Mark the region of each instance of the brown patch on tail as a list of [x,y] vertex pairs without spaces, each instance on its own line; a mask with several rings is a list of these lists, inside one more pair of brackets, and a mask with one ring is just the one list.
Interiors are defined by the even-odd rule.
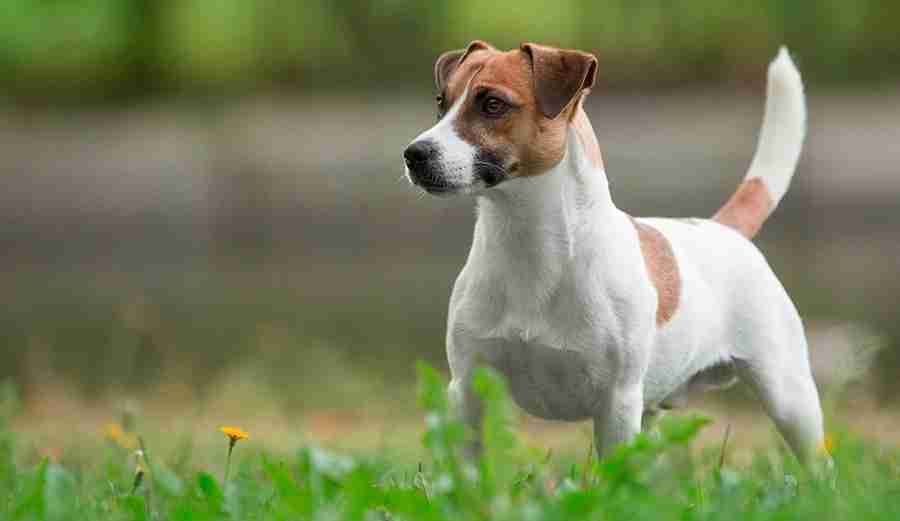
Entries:
[[680,300],[681,284],[680,275],[674,253],[669,242],[662,233],[650,226],[639,222],[632,218],[632,222],[637,231],[644,260],[652,282],[657,290],[658,298],[656,321],[657,326],[661,326],[670,320],[676,312]]
[[736,230],[749,239],[755,236],[774,208],[774,203],[765,182],[759,176],[744,180],[728,201],[723,205],[713,217],[713,220]]

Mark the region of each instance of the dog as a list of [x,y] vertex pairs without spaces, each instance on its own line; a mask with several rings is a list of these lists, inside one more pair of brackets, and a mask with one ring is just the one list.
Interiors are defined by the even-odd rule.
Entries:
[[446,344],[451,377],[449,392],[453,404],[472,429],[480,428],[481,406],[469,383],[476,367],[489,364],[506,377],[513,400],[528,413],[550,420],[593,420],[595,445],[600,456],[629,441],[663,410],[678,405],[689,391],[744,381],[753,388],[790,448],[804,462],[813,460],[823,447],[823,421],[818,392],[811,373],[803,324],[794,304],[765,259],[751,240],[785,193],[797,164],[805,135],[806,108],[801,77],[784,47],[769,66],[765,113],[756,152],[743,183],[711,219],[635,218],[615,207],[595,134],[582,106],[596,79],[598,59],[587,53],[527,43],[505,53],[482,41],[473,41],[467,48],[443,53],[434,64],[438,122],[409,143],[403,154],[406,176],[414,185],[433,195],[471,194],[477,200],[477,218],[469,257],[457,279],[450,300]]

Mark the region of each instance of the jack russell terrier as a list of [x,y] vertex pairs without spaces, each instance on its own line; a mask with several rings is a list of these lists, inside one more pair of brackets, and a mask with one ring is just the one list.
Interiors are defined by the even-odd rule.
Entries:
[[476,366],[490,365],[506,376],[514,401],[530,414],[553,420],[593,419],[595,444],[600,455],[629,440],[658,413],[680,403],[689,391],[727,385],[740,378],[755,390],[782,435],[800,460],[810,461],[823,445],[823,422],[818,393],[811,374],[803,325],[795,306],[759,250],[750,241],[784,195],[797,163],[805,133],[805,102],[801,77],[784,48],[769,66],[767,99],[760,138],[749,171],[735,193],[711,219],[634,218],[616,207],[612,199],[597,140],[581,103],[596,81],[597,59],[590,54],[527,43],[505,53],[477,40],[464,49],[444,53],[434,64],[439,122],[413,140],[404,153],[408,180],[433,195],[470,194],[476,196],[478,213],[471,250],[451,295],[446,344],[451,373],[450,396],[469,426],[479,428],[480,407],[469,381]]

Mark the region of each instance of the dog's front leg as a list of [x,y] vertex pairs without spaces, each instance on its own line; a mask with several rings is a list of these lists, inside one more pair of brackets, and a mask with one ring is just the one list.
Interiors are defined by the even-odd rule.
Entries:
[[448,387],[448,396],[453,413],[464,421],[473,437],[466,442],[465,449],[465,456],[472,459],[479,457],[481,451],[481,439],[482,405],[479,398],[472,388],[471,377],[471,371],[467,371],[462,375],[454,376]]
[[629,442],[640,432],[644,406],[642,385],[631,383],[614,385],[606,394],[599,405],[598,411],[593,420],[595,445],[599,459],[609,455],[616,446]]
[[609,455],[616,446],[630,442],[641,431],[644,408],[644,382],[650,360],[651,345],[654,340],[655,331],[650,320],[653,315],[646,312],[646,307],[627,311],[624,316],[636,317],[634,321],[626,324],[615,336],[620,341],[607,341],[601,338],[596,340],[598,345],[609,347],[602,351],[606,356],[595,360],[596,365],[602,365],[610,369],[603,389],[594,405],[593,417],[595,445],[599,459]]

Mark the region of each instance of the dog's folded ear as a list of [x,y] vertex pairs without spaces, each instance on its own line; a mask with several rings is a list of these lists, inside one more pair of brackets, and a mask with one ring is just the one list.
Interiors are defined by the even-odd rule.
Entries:
[[544,116],[550,119],[555,119],[584,91],[589,90],[594,84],[596,79],[597,61],[595,56],[580,51],[553,48],[530,43],[523,43],[519,48],[531,58],[535,93],[538,106]]
[[495,50],[490,44],[480,40],[475,40],[468,45],[466,49],[461,49],[445,52],[436,61],[434,67],[434,80],[438,91],[442,91],[445,87],[450,77],[453,73],[469,54],[478,50]]

